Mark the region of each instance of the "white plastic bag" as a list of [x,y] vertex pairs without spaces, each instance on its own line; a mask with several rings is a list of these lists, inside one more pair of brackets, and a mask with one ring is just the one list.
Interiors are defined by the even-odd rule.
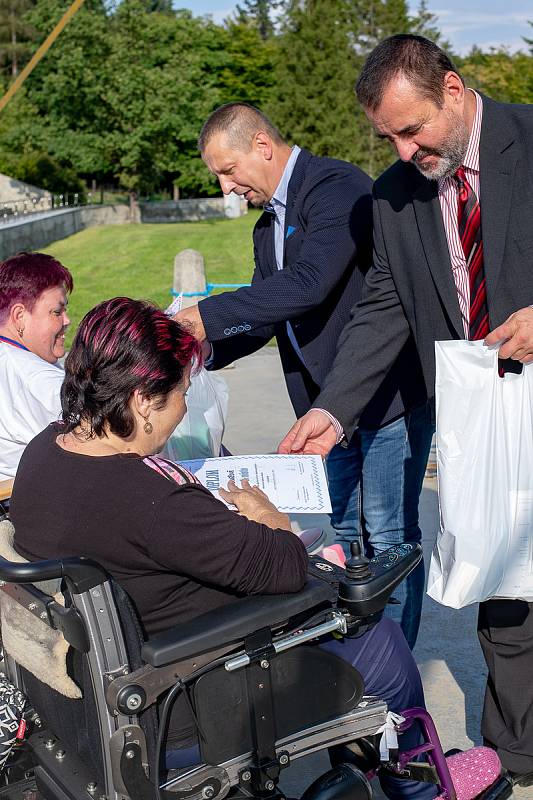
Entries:
[[223,378],[202,368],[198,374],[191,376],[191,384],[186,396],[187,414],[171,434],[161,454],[173,461],[187,460],[219,456],[228,406],[228,387]]
[[533,365],[524,366],[521,374],[506,374],[504,378],[498,376],[498,350],[487,348],[482,342],[446,341],[436,343],[437,461],[440,511],[440,529],[431,559],[428,582],[428,594],[443,605],[458,608],[494,597],[517,598],[533,601]]

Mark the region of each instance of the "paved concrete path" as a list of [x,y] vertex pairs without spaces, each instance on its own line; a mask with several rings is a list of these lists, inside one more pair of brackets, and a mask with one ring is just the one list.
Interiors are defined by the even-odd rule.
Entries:
[[[445,750],[455,747],[466,749],[480,742],[480,721],[486,670],[476,634],[477,607],[472,607],[456,611],[439,605],[425,596],[421,630],[414,652],[424,683],[427,706],[434,719]],[[275,452],[279,441],[292,424],[295,418],[288,398],[276,348],[268,347],[256,354],[241,360],[220,373],[226,380],[230,389],[229,413],[224,442],[232,453],[254,453]],[[427,566],[438,526],[438,506],[435,479],[426,479],[421,498],[421,524]],[[292,767],[290,779],[284,781],[285,790],[296,796],[318,775],[330,767],[325,753],[311,758],[303,759]],[[294,522],[304,528],[319,524],[331,531],[328,518],[299,515]],[[533,799],[533,788],[515,790],[517,800]],[[378,787],[375,793],[376,800],[383,797]]]

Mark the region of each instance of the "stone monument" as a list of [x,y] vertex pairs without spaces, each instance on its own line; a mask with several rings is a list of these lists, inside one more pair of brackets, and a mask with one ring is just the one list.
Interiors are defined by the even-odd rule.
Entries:
[[204,259],[201,253],[192,249],[186,249],[176,254],[174,262],[174,269],[173,290],[177,293],[182,292],[186,295],[192,295],[194,296],[183,296],[183,308],[197,304],[206,294],[206,284]]

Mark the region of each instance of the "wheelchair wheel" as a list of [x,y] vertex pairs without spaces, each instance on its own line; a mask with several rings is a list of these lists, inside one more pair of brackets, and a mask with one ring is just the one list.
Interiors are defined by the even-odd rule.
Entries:
[[333,767],[343,763],[350,763],[365,774],[375,771],[380,765],[380,758],[378,746],[379,737],[364,737],[347,744],[338,745],[329,749],[330,760]]

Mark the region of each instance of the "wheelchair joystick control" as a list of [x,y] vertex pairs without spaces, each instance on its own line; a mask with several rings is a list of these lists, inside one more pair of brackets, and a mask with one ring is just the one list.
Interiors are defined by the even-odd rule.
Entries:
[[347,560],[345,566],[347,578],[354,581],[361,580],[368,578],[371,574],[369,566],[369,560],[362,552],[359,541],[352,541],[350,546],[351,554],[351,558]]
[[422,549],[419,544],[405,543],[390,548],[376,555],[370,561],[362,555],[359,543],[355,542],[351,544],[352,557],[346,562],[345,575],[339,580],[339,606],[345,608],[351,616],[363,619],[382,613],[392,592],[401,581],[415,568],[422,558]]

